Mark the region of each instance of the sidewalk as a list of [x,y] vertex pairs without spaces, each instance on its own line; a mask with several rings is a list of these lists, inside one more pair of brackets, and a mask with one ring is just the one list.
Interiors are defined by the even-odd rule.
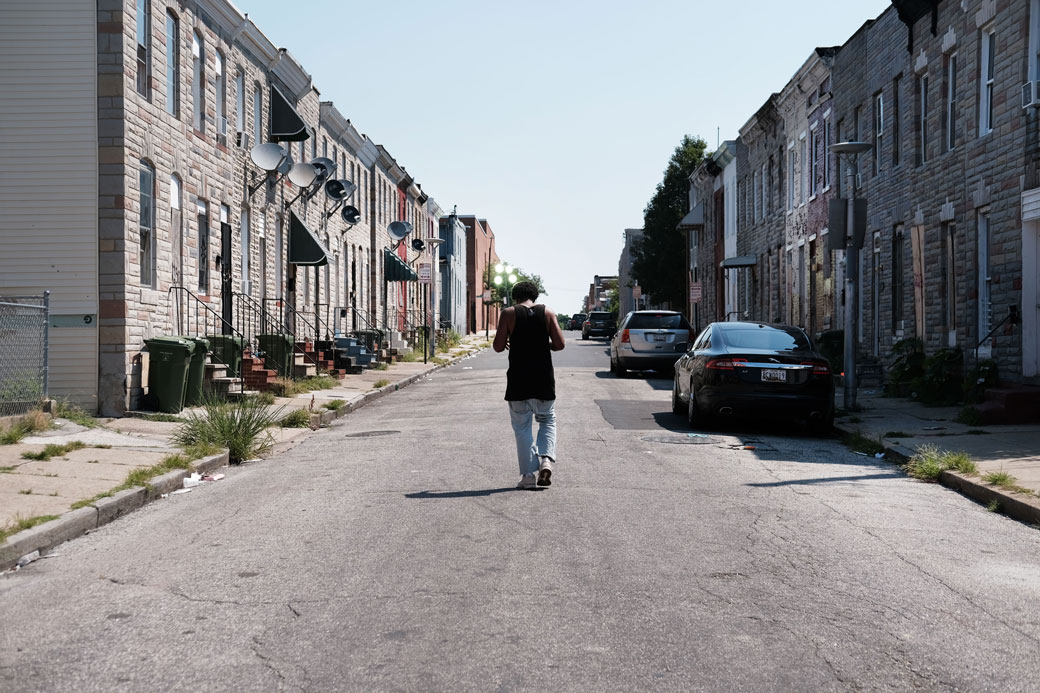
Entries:
[[[922,446],[933,445],[944,450],[967,453],[975,462],[980,473],[976,476],[945,470],[938,481],[986,505],[998,502],[1000,511],[1023,522],[1040,526],[1040,423],[1009,425],[967,425],[955,422],[961,406],[929,407],[907,399],[882,397],[879,391],[860,390],[857,399],[861,411],[836,418],[835,427],[841,432],[849,434],[858,432],[869,438],[880,441],[886,451],[886,457],[898,463],[908,459]],[[1013,476],[1013,481],[1005,481],[1005,489],[986,482],[983,477],[993,472],[1005,472]],[[1008,490],[1012,483],[1029,493]],[[836,396],[840,405],[841,395],[840,389]]]
[[[131,471],[160,464],[167,457],[182,451],[170,440],[181,423],[131,417],[112,419],[95,419],[93,429],[66,419],[54,419],[52,429],[27,436],[16,444],[0,445],[0,530],[17,525],[36,525],[0,540],[0,571],[14,567],[20,559],[37,551],[42,554],[58,544],[108,522],[149,501],[182,488],[189,471],[178,469],[151,479],[147,487],[137,487],[92,501],[122,485]],[[270,428],[275,444],[269,456],[288,449],[304,436],[365,404],[417,381],[436,370],[485,348],[488,343],[483,334],[466,336],[458,347],[425,364],[422,360],[391,363],[387,369],[346,376],[336,387],[277,399],[271,407],[288,412],[295,409],[311,411],[311,428]],[[227,451],[192,462],[195,470],[206,475],[228,463]],[[46,446],[71,445],[75,448],[44,460],[27,459],[22,455],[41,453]],[[324,403],[340,399],[346,403],[337,410],[326,409]]]

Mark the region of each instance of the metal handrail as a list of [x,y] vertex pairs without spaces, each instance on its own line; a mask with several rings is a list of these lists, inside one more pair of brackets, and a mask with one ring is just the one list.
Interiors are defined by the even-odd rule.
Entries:
[[[243,326],[248,321],[250,325],[259,326],[261,330],[252,334],[249,338],[255,342],[257,334],[269,333],[293,337],[293,344],[302,343],[296,332],[287,327],[284,310],[278,319],[270,314],[262,303],[246,294],[237,293],[233,295],[240,307],[244,306],[245,310],[238,311],[239,319]],[[317,369],[320,365],[317,360],[305,351],[295,352],[295,345],[293,354],[301,353],[307,361]],[[297,316],[300,314],[282,300],[282,308],[287,308]],[[267,299],[268,303],[273,299]]]
[[385,337],[385,331],[374,325],[364,311],[359,311],[352,306],[354,312],[354,316],[359,322],[363,324],[363,329],[357,329],[350,331],[356,338],[360,332],[364,331],[376,334],[378,343],[374,347],[378,349],[381,348]]
[[[294,322],[299,330],[299,324],[308,327],[304,314],[297,310],[282,299],[277,299],[281,301],[281,306],[283,310],[283,319],[288,317],[286,311],[298,320]],[[284,333],[293,337],[295,343],[303,343],[298,334],[308,339],[311,335],[290,330],[285,324],[289,320],[283,320],[283,327]],[[300,353],[317,369],[321,367],[317,359],[304,351],[293,353]]]
[[975,358],[977,363],[978,357],[978,348],[987,341],[1004,325],[1008,323],[1017,324],[1019,320],[1018,306],[1014,305],[1010,305],[1006,316],[992,328],[988,334],[975,345],[974,350]]
[[[177,312],[178,318],[177,330],[185,336],[205,337],[213,335],[222,335],[227,334],[242,340],[244,346],[248,341],[243,334],[221,315],[184,286],[171,286],[168,292],[168,303],[176,291],[178,303],[183,295],[189,306],[194,306],[195,330],[192,330],[192,314],[190,309],[182,310],[180,304]],[[240,364],[237,372],[232,371],[230,376],[239,378],[240,392],[245,392],[245,384]],[[231,365],[223,361],[211,348],[210,353],[210,359],[230,370]]]
[[[319,330],[319,326],[324,328],[326,341],[331,340],[335,334],[335,330],[331,329],[327,321],[329,309],[331,308],[331,303],[319,303],[315,302],[314,316],[315,338],[317,338],[317,334]],[[320,316],[319,307],[325,306],[325,321]]]

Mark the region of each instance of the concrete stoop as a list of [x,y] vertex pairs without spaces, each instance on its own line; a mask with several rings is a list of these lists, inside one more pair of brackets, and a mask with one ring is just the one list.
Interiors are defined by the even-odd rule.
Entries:
[[1036,423],[1040,422],[1040,387],[1023,385],[991,388],[985,391],[983,402],[976,406],[983,424],[1015,424]]

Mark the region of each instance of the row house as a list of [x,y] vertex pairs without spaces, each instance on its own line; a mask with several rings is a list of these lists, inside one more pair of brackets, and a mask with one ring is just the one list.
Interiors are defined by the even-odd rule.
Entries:
[[467,333],[467,278],[466,274],[467,242],[467,228],[454,213],[439,218],[439,236],[442,241],[440,248],[438,291],[440,320],[438,324],[440,329],[451,329],[461,335]]
[[500,262],[495,241],[495,235],[486,219],[479,218],[474,215],[458,215],[457,220],[462,223],[466,230],[466,293],[467,333],[488,332],[491,327],[497,325],[500,307],[491,299],[491,286],[490,279],[493,267]]
[[[961,348],[967,360],[993,358],[1004,381],[1040,383],[1040,88],[1040,0],[898,0],[881,15],[865,24],[839,48],[817,48],[789,81],[745,123],[736,142],[725,144],[691,175],[691,211],[683,224],[690,236],[691,318],[700,323],[742,317],[795,323],[813,334],[844,327],[846,311],[853,311],[861,353],[887,361],[900,339],[919,338],[928,353],[947,347]],[[857,158],[856,196],[867,200],[867,223],[858,268],[845,268],[844,238],[828,238],[828,205],[833,196],[849,197],[850,160],[831,153],[829,147],[839,141],[866,141],[872,148]],[[735,207],[727,204],[726,159],[736,159]],[[854,306],[846,304],[846,271],[854,271],[860,289]],[[729,238],[735,224],[736,246]]]
[[624,244],[619,258],[618,277],[618,297],[619,317],[623,317],[629,312],[640,309],[647,304],[638,284],[633,278],[631,271],[634,245],[642,239],[643,233],[643,228],[633,229],[624,229]]
[[[14,80],[0,96],[5,153],[0,165],[3,251],[0,255],[0,295],[52,292],[50,392],[106,415],[117,415],[138,406],[146,379],[146,339],[187,332],[200,313],[215,320],[218,332],[254,330],[271,323],[314,334],[401,325],[419,300],[404,280],[415,279],[411,267],[424,252],[394,241],[386,231],[390,221],[409,220],[419,237],[435,236],[436,222],[428,216],[429,198],[384,149],[356,130],[331,101],[323,101],[310,76],[286,49],[275,47],[259,28],[226,0],[64,0],[46,6],[15,0],[0,9],[0,58]],[[350,220],[340,215],[343,207],[317,187],[300,191],[287,177],[259,169],[250,157],[253,146],[278,141],[297,163],[324,157],[336,166],[332,179],[348,180],[355,190],[345,202],[357,211]],[[61,200],[55,200],[50,179],[62,170]],[[388,276],[388,253],[400,262]],[[9,184],[15,171],[23,184]]]

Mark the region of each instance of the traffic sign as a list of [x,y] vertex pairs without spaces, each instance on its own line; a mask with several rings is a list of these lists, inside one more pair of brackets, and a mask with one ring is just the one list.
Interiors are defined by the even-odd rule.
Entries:
[[419,270],[418,274],[420,283],[431,283],[431,263],[423,262],[418,265]]

